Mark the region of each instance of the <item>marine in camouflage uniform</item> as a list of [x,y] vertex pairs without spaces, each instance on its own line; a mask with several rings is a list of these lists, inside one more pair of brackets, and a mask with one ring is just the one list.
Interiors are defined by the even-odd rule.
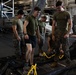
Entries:
[[15,53],[16,57],[20,57],[22,54],[23,40],[23,23],[22,18],[23,14],[24,14],[22,10],[19,10],[16,17],[14,18],[12,22],[13,36],[13,41],[15,49]]
[[43,16],[41,16],[41,21],[40,19],[38,23],[40,35],[40,42],[38,43],[39,49],[39,55],[42,55],[43,51],[42,50],[43,45],[45,42],[45,32],[46,32],[45,28],[46,24],[45,25],[46,19],[47,19],[45,15]]
[[[66,54],[66,49],[67,51],[69,46],[68,40],[69,42],[68,38],[69,40],[69,35],[71,28],[72,23],[71,22],[71,17],[69,13],[63,9],[62,5],[63,5],[62,1],[58,1],[56,4],[57,11],[58,12],[54,13],[53,17],[52,30],[52,38],[55,42],[55,44],[56,56],[55,60],[59,60],[57,58],[60,53],[59,47],[60,49],[60,44],[62,44],[62,50],[63,50],[65,55],[66,55],[67,59],[69,57],[69,53]],[[67,27],[68,27],[68,28],[67,29]]]

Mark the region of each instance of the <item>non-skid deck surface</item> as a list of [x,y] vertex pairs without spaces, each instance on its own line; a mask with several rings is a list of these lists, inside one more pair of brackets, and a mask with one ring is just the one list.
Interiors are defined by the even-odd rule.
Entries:
[[[71,64],[69,64],[68,65],[66,63],[65,60],[61,60],[59,61],[58,66],[53,68],[51,67],[51,65],[53,61],[51,61],[51,59],[49,60],[48,59],[45,59],[43,57],[35,57],[34,61],[35,60],[35,64],[37,64],[37,67],[36,67],[37,70],[36,71],[37,71],[37,75],[58,75],[58,72],[60,72],[63,71],[64,72],[69,70],[70,73],[71,73],[71,75],[76,75],[76,60],[71,62]],[[0,60],[0,66],[1,68],[0,68],[0,74],[2,71],[3,66],[5,66],[6,64],[7,68],[5,69],[6,71],[3,71],[6,72],[9,67],[12,71],[15,71],[15,75],[22,75],[22,72],[23,72],[23,65],[24,65],[24,60],[16,60],[14,57],[10,58],[9,59],[8,58],[4,58]],[[75,67],[75,68],[72,69],[68,69],[71,66],[71,67]],[[40,59],[40,60],[35,60],[35,59]],[[70,70],[72,71],[72,73],[70,72]],[[5,75],[5,74],[1,74],[1,75]],[[43,62],[43,60],[45,61]],[[7,63],[7,61],[9,62]],[[38,61],[36,62],[36,61]],[[37,63],[37,62],[39,62]],[[26,74],[26,75],[28,75]],[[61,75],[63,75],[61,74]],[[8,60],[7,59],[8,59]],[[66,74],[65,75],[66,75]]]

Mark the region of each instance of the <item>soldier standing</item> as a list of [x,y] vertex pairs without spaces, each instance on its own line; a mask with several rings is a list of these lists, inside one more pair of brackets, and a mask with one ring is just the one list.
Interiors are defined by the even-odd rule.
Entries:
[[[72,23],[70,14],[66,11],[64,10],[63,6],[63,2],[61,1],[57,1],[56,6],[57,11],[53,16],[52,30],[52,40],[55,41],[55,45],[56,55],[54,61],[55,61],[53,65],[52,63],[52,66],[56,66],[57,65],[58,57],[59,54],[64,52],[64,54],[68,55],[65,57],[69,58],[69,53],[66,54],[66,50],[68,49],[68,43],[69,45],[68,40],[70,31],[72,27]],[[62,44],[62,49],[59,49],[61,44]],[[67,27],[68,27],[68,28],[67,29]]]

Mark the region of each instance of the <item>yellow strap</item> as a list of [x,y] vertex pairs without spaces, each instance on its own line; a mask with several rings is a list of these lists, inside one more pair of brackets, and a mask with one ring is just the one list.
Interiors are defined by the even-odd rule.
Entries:
[[[34,71],[34,75],[37,75],[37,71],[36,70],[37,64],[33,65],[32,65],[30,70],[29,71],[27,75],[30,75],[32,71]],[[43,56],[44,56],[49,59],[55,56],[57,54],[54,54],[48,57],[45,52],[43,52]],[[59,59],[62,59],[64,57],[64,53],[63,55],[59,55]]]
[[43,56],[44,56],[49,59],[55,56],[55,54],[51,55],[52,56],[47,56],[45,52],[43,52]]
[[59,59],[62,59],[64,57],[64,53],[63,55],[59,55]]
[[29,71],[27,75],[30,75],[32,71],[34,71],[34,75],[38,75],[37,74],[36,68],[37,64],[33,65],[32,65],[30,70]]
[[[42,55],[49,59],[55,56],[57,54],[50,55],[52,56],[47,56],[45,52],[44,51]],[[59,55],[59,59],[62,59],[64,57],[64,53],[63,55]]]

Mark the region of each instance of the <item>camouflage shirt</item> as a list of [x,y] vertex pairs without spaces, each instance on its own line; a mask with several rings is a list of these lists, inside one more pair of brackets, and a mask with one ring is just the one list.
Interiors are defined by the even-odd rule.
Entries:
[[45,33],[45,26],[46,26],[45,22],[38,21],[40,22],[38,22],[39,28],[39,30],[41,34]]

